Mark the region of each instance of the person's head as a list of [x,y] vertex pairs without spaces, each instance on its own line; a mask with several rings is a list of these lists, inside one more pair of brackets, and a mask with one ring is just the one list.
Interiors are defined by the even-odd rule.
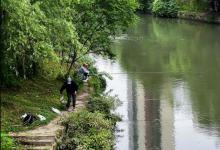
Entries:
[[88,68],[88,64],[84,63],[83,66],[83,67]]
[[72,80],[70,76],[67,78],[67,84],[71,84],[71,82]]

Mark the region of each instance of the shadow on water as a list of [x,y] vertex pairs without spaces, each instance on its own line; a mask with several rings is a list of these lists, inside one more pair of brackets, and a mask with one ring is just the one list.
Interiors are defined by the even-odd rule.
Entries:
[[97,65],[101,70],[112,71],[114,79],[108,81],[108,89],[114,89],[113,94],[117,94],[124,104],[116,111],[124,116],[122,121],[119,125],[124,131],[116,146],[116,149],[123,150],[131,149],[132,150],[159,149],[170,150],[174,149],[183,150],[188,149],[211,150],[220,149],[220,74],[220,26],[188,21],[173,19],[163,19],[153,18],[149,16],[141,16],[139,22],[129,30],[128,34],[124,35],[120,38],[116,38],[115,43],[112,47],[117,53],[118,61],[114,63],[98,58]]

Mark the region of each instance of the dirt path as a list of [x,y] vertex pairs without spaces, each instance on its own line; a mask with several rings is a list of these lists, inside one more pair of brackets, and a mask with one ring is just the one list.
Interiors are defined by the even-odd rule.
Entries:
[[[56,142],[59,137],[62,133],[64,128],[61,124],[61,118],[63,118],[67,116],[69,112],[67,111],[62,111],[60,115],[58,116],[48,124],[43,126],[41,126],[35,129],[22,132],[14,133],[10,133],[10,137],[11,136],[17,139],[21,144],[25,146],[25,149],[30,150],[54,150],[56,147]],[[84,87],[83,93],[76,97],[76,109],[73,111],[76,111],[83,107],[84,107],[85,101],[85,100],[88,96],[88,86],[86,85],[84,85],[85,89]]]

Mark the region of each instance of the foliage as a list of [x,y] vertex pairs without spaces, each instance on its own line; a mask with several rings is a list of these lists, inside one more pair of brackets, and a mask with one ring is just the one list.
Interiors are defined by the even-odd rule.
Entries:
[[12,139],[8,136],[5,134],[1,132],[1,149],[8,150],[9,150],[13,147],[16,145],[14,144]]
[[90,69],[90,75],[89,86],[91,86],[95,92],[93,93],[101,93],[105,90],[107,85],[105,77],[111,79],[111,76],[106,73],[102,72],[98,72],[96,68],[91,65],[90,66],[89,71]]
[[104,95],[97,95],[90,97],[88,102],[87,107],[88,111],[92,112],[96,112],[97,111],[105,115],[105,118],[108,119],[112,120],[112,123],[115,124],[116,124],[117,121],[120,121],[120,117],[117,115],[112,113],[112,110],[116,109],[121,103],[117,97],[114,97],[107,94],[102,94]]
[[3,24],[4,48],[3,52],[5,64],[10,70],[14,72],[16,76],[20,76],[26,79],[27,77],[35,73],[35,70],[36,62],[41,59],[46,57],[50,57],[53,53],[52,48],[48,43],[46,43],[47,40],[45,35],[46,31],[45,27],[41,25],[38,21],[44,18],[44,17],[38,5],[34,5],[32,6],[30,2],[26,0],[14,1],[5,0],[2,2],[2,6],[4,13],[3,20]]
[[[195,12],[219,12],[220,10],[220,1],[218,0],[173,0],[174,2],[178,4],[179,8],[180,11]],[[153,12],[152,9],[153,3],[157,1],[158,0],[139,0],[141,6],[140,9],[144,12]],[[167,0],[163,1],[166,2],[167,2]],[[160,6],[162,6],[161,4]]]
[[106,82],[105,78],[101,75],[95,75],[94,77],[93,75],[89,81],[89,84],[93,89],[95,92],[96,93],[98,93],[104,91],[106,88]]
[[220,10],[220,1],[218,0],[204,0],[200,1],[196,0],[191,0],[185,1],[177,0],[178,4],[179,4],[180,8],[182,11],[199,12],[219,12]]
[[90,97],[86,109],[87,110],[83,110],[70,114],[69,118],[64,118],[63,123],[65,127],[65,131],[63,136],[61,140],[58,144],[58,149],[62,150],[66,149],[87,150],[99,150],[97,149],[113,150],[114,142],[114,131],[116,123],[120,118],[116,115],[111,112],[113,110],[117,107],[119,103],[118,99],[107,94],[98,94],[95,89],[94,96]]
[[144,12],[151,12],[151,7],[153,0],[139,0],[140,5],[139,9]]
[[98,112],[96,112],[92,113],[85,110],[81,111],[80,111],[70,114],[70,115],[67,119],[62,122],[65,126],[65,132],[63,138],[58,147],[60,147],[58,149],[62,150],[66,149],[87,150],[99,150],[97,149],[109,150],[113,149],[114,141],[113,143],[114,137],[114,136],[112,132],[112,124],[110,120],[105,119],[104,115]]
[[8,135],[2,132],[1,133],[1,150],[11,150],[12,149],[21,150],[24,148],[20,145]]
[[178,6],[176,2],[174,1],[176,0],[167,0],[169,1],[163,0],[155,0],[152,5],[152,11],[154,15],[161,17],[177,17],[178,10]]
[[84,1],[75,5],[76,14],[77,18],[73,18],[74,23],[77,31],[80,33],[78,34],[80,41],[85,49],[83,52],[79,53],[74,49],[72,52],[73,54],[71,58],[71,64],[69,68],[69,72],[75,62],[86,54],[91,53],[99,54],[107,56],[111,58],[115,55],[110,50],[111,41],[110,36],[115,36],[119,33],[124,30],[128,27],[130,23],[134,22],[135,18],[134,12],[138,6],[136,0],[93,0],[89,1]]
[[100,112],[107,115],[107,116],[111,114],[111,110],[114,110],[120,103],[120,102],[117,97],[114,97],[107,94],[97,95],[97,94],[94,96],[90,97],[90,98],[87,105],[88,110],[91,112],[99,111]]
[[59,63],[57,63],[52,60],[51,60],[46,59],[42,61],[40,67],[41,68],[39,72],[40,72],[40,74],[46,78],[51,79],[60,78],[58,77],[62,75],[63,77],[65,73],[65,67],[61,67],[63,66]]
[[[1,6],[1,14],[2,22],[1,27],[2,35],[1,48],[3,46],[1,58],[1,72],[2,84],[7,85],[10,79],[31,78],[42,72],[42,62],[49,60],[55,63],[59,63],[65,68],[70,68],[65,72],[68,74],[77,61],[78,61],[87,54],[92,53],[104,55],[111,57],[114,55],[110,50],[111,41],[110,36],[114,36],[123,31],[135,20],[135,16],[134,12],[138,6],[136,0],[92,0],[88,1],[80,0],[76,1],[72,0],[58,0],[55,2],[52,0],[42,1],[44,0],[21,0],[19,1],[3,0]],[[58,73],[60,68],[56,68]]]

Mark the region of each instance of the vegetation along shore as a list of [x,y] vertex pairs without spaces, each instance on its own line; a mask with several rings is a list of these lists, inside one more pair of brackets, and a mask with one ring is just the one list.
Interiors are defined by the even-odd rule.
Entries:
[[[0,58],[1,72],[1,146],[3,150],[14,148],[20,148],[19,143],[15,143],[7,134],[11,132],[27,130],[35,128],[43,124],[49,123],[56,115],[51,110],[51,106],[64,111],[64,109],[60,101],[59,89],[66,77],[71,76],[82,87],[82,82],[76,76],[78,68],[84,63],[89,64],[91,73],[94,73],[90,80],[90,86],[94,85],[88,105],[87,109],[70,115],[70,119],[65,120],[64,124],[69,126],[58,149],[112,149],[114,144],[114,134],[113,127],[117,119],[109,112],[113,105],[110,96],[103,96],[101,88],[104,83],[103,75],[96,75],[93,63],[88,54],[92,53],[110,58],[114,58],[114,54],[110,48],[113,38],[125,31],[130,24],[134,23],[137,18],[135,12],[138,7],[138,3],[134,0],[122,0],[118,1],[112,0],[77,0],[60,0],[56,1],[52,0],[21,0],[17,1],[3,0],[1,3],[1,54]],[[34,114],[41,114],[47,119],[44,121],[35,121],[30,125],[24,125],[19,117],[27,112]]]
[[[88,82],[89,92],[90,96],[85,101],[85,107],[78,111],[67,113],[70,114],[62,119],[62,125],[65,131],[57,143],[57,149],[98,150],[109,150],[114,149],[115,143],[115,136],[116,122],[120,121],[120,117],[111,112],[120,104],[118,99],[105,93],[106,82],[104,77],[109,77],[108,70],[100,73],[94,66],[94,62],[90,54],[98,55],[114,60],[116,55],[112,49],[113,39],[127,31],[128,27],[137,22],[139,12],[144,13],[149,13],[156,17],[178,18],[197,20],[215,23],[220,23],[220,0],[205,0],[201,1],[195,0],[130,0],[30,0],[2,0],[0,9],[1,17],[1,44],[0,60],[1,98],[1,149],[5,150],[16,149],[26,149],[18,142],[9,136],[9,133],[16,132],[27,131],[49,123],[58,116],[50,108],[55,108],[61,111],[65,111],[65,107],[60,101],[60,95],[59,90],[63,82],[70,76],[79,86],[79,94],[83,93],[84,82],[77,76],[77,71],[84,63],[88,64],[88,68],[90,75]],[[42,121],[37,119],[30,124],[23,124],[21,116],[26,113],[30,113],[36,115],[42,115],[46,118]]]

